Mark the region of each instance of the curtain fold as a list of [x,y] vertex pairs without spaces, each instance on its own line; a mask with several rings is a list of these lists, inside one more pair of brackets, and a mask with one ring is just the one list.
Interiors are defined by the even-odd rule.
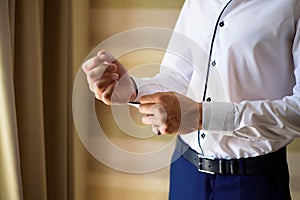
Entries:
[[19,152],[16,117],[15,100],[13,80],[13,60],[14,38],[14,1],[5,0],[1,0],[0,7],[0,25],[1,29],[0,34],[0,186],[0,200],[4,199],[17,200],[22,199],[22,193],[20,169]]
[[73,178],[72,169],[72,137],[73,137],[71,112],[72,62],[71,0],[64,1],[54,0],[0,0],[0,114],[0,200],[12,200],[16,199],[41,200],[51,199],[59,200],[72,199]]
[[18,130],[20,150],[21,171],[23,187],[24,199],[47,199],[46,177],[45,148],[45,141],[43,106],[43,102],[42,57],[43,40],[42,35],[43,29],[41,19],[43,19],[43,13],[41,9],[40,1],[36,0],[22,1],[16,1],[15,40],[15,55],[14,76],[16,103]]
[[68,156],[71,155],[71,139],[72,127],[70,122],[72,118],[71,111],[72,71],[72,53],[71,1],[69,0],[49,0],[44,2],[44,36],[43,69],[43,82],[45,129],[47,176],[48,182],[55,183],[55,184],[48,185],[48,199],[53,199],[57,200],[70,198],[67,192],[72,184],[68,178],[68,173],[72,171],[72,167]]

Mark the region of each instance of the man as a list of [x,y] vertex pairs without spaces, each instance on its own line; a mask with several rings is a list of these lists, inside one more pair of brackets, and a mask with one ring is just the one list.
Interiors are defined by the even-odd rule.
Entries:
[[[91,89],[100,100],[107,104],[140,101],[140,112],[145,114],[143,122],[152,126],[154,132],[161,134],[179,134],[173,161],[171,167],[170,190],[169,198],[173,200],[179,199],[198,200],[216,199],[229,200],[235,199],[278,200],[290,199],[289,178],[285,148],[300,132],[300,2],[295,0],[186,0],[175,28],[175,32],[182,34],[196,42],[207,53],[208,65],[195,67],[167,53],[163,61],[160,73],[151,79],[132,78],[127,74],[124,66],[116,60],[108,52],[102,51],[83,65]],[[202,66],[206,71],[205,78],[196,75]],[[182,45],[182,49],[189,56],[189,46]]]

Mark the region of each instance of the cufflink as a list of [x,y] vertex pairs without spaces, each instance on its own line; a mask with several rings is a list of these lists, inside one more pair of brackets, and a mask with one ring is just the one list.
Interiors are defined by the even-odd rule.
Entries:
[[140,102],[128,102],[127,104],[136,108],[139,109],[139,108],[141,104]]

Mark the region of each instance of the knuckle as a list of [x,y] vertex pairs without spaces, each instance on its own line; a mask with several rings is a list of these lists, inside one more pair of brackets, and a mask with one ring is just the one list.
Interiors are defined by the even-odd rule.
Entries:
[[105,55],[106,54],[106,50],[104,49],[100,50],[97,54],[98,56],[101,55]]
[[141,96],[140,98],[140,102],[145,102],[146,100],[146,96]]
[[96,68],[87,72],[87,76],[93,79],[101,77],[103,74],[101,74],[101,70],[98,68]]
[[93,79],[95,76],[95,71],[93,70],[89,71],[87,73],[88,78]]
[[100,59],[99,61],[98,57],[94,57],[91,62],[90,66],[96,66],[100,64]]
[[85,62],[82,66],[82,69],[86,72],[88,72],[90,69],[99,64],[99,59],[96,58],[98,57],[95,57],[91,58]]

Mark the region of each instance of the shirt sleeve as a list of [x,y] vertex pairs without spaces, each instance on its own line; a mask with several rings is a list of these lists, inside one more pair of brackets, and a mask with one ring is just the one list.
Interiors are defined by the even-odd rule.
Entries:
[[158,92],[174,91],[183,94],[185,94],[189,86],[189,85],[193,71],[193,67],[190,61],[190,54],[188,48],[183,48],[189,45],[183,45],[188,39],[184,37],[189,15],[190,1],[186,0],[182,8],[180,13],[176,24],[174,29],[162,62],[160,68],[160,72],[155,76],[151,78],[141,78],[133,77],[137,85],[138,91],[138,97],[135,99],[138,101],[140,97],[148,94],[152,94]]
[[282,99],[272,101],[268,100],[254,101],[243,101],[239,103],[227,102],[212,102],[203,104],[203,130],[212,133],[216,133],[228,135],[252,141],[263,140],[275,141],[287,139],[293,139],[300,136],[300,20],[298,20],[295,37],[294,38],[292,52],[293,53],[294,67],[295,85],[293,89],[293,93],[291,96],[287,96]]

